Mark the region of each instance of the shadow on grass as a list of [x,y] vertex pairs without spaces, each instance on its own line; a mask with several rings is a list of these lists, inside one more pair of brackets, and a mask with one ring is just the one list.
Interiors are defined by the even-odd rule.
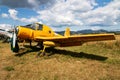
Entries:
[[103,61],[107,59],[107,57],[97,55],[93,54],[89,54],[84,52],[77,53],[79,52],[74,52],[66,50],[54,49],[48,50],[50,49],[46,50],[47,51],[51,51],[52,53],[51,52],[50,56],[56,54],[68,55],[69,56],[79,58],[84,58],[88,59],[95,60]]
[[[93,54],[89,54],[84,52],[77,53],[79,52],[74,52],[66,50],[63,50],[51,48],[47,48],[46,50],[46,54],[50,54],[47,56],[51,56],[55,54],[67,55],[73,57],[80,58],[84,58],[88,59],[95,60],[103,61],[107,59],[107,57],[97,55]],[[31,52],[36,52],[36,53],[41,50],[39,49],[41,48],[36,48],[34,45],[33,48],[32,46],[30,50],[24,50],[21,52],[15,55],[19,57],[20,57],[25,54],[27,54]],[[36,54],[36,55],[37,55],[38,54]]]
[[19,54],[14,55],[20,57],[24,55],[25,54],[27,54],[33,52],[37,52],[41,49],[40,48],[36,48],[36,46],[30,46],[32,47],[28,46],[24,46],[24,48],[21,48],[19,52],[17,53]]

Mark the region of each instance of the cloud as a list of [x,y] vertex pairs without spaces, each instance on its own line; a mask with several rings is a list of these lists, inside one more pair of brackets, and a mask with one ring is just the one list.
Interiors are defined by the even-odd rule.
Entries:
[[94,10],[91,10],[85,13],[83,13],[78,17],[80,17],[84,20],[83,21],[86,25],[97,26],[97,25],[104,26],[110,26],[117,25],[119,23],[120,17],[120,8],[119,4],[120,6],[120,1],[114,1],[112,2],[107,5],[103,7],[100,7]]
[[18,20],[17,15],[18,13],[19,12],[14,9],[9,9],[8,11],[11,18],[15,20]]
[[50,24],[48,25],[57,26],[66,26],[64,25],[73,26],[78,26],[83,25],[83,23],[81,19],[81,18],[78,17],[79,14],[80,16],[80,14],[88,11],[93,9],[94,7],[94,5],[96,5],[94,0],[82,0],[84,1],[76,0],[67,0],[66,2],[63,0],[59,1],[57,1],[55,5],[48,10],[49,9],[42,10],[41,12],[41,10],[36,13],[40,14],[39,19],[43,20],[43,22]]
[[50,25],[55,27],[58,26],[98,26],[102,27],[118,25],[120,21],[120,1],[118,0],[113,1],[108,3],[105,5],[101,7],[97,7],[96,9],[96,5],[97,5],[99,4],[95,2],[95,0],[66,0],[67,1],[62,0],[61,1],[57,1],[55,5],[54,3],[54,7],[53,5],[49,10],[47,9],[37,11],[38,15],[39,13],[38,19],[43,21],[43,23],[46,23]]
[[26,7],[24,8],[28,7],[32,7],[33,6],[29,4],[27,0],[1,0],[0,3],[0,5],[9,6],[7,7],[14,8],[20,8],[18,7],[23,8]]
[[2,12],[1,17],[5,18],[8,18],[8,14],[4,13],[3,14]]
[[54,4],[56,0],[1,0],[0,3],[0,5],[7,6],[11,8],[34,8],[39,7],[39,6],[44,4],[50,7],[51,6]]
[[18,12],[18,11],[14,9],[10,9],[8,10],[9,14],[5,14],[7,15],[14,20],[16,20],[22,22],[28,23],[37,22],[39,20],[35,17],[25,18],[20,18],[17,16]]
[[9,24],[0,24],[0,29],[11,29],[11,25]]
[[38,22],[38,19],[33,17],[29,18],[28,19],[26,18],[22,18],[18,19],[19,21],[29,23]]
[[[37,7],[38,8],[39,6],[39,9],[36,9],[36,13],[39,14],[33,17],[32,15],[30,18],[22,17],[18,17],[19,11],[18,11],[14,9],[10,9],[8,10],[9,14],[4,14],[2,15],[5,19],[5,17],[9,17],[15,20],[28,23],[37,22],[37,21],[51,26],[54,27],[59,27],[70,26],[74,27],[77,26],[84,27],[89,26],[93,29],[95,29],[102,27],[111,26],[120,25],[120,1],[118,0],[114,0],[108,3],[103,6],[99,6],[99,3],[96,2],[96,0],[11,0],[13,1],[7,0],[1,0],[0,3],[1,4],[7,6],[11,8],[28,8],[32,9]],[[97,28],[96,27],[97,25]]]
[[52,23],[56,24],[53,26],[59,26],[59,25],[63,26],[61,25],[65,26],[63,25],[74,26],[79,26],[83,25],[83,21],[81,19],[83,18],[77,17],[82,13],[84,13],[93,9],[94,7],[94,5],[96,5],[94,0],[89,1],[89,0],[80,1],[78,0],[70,0],[65,2],[63,1],[58,1],[51,9],[47,10],[39,11],[38,13],[40,14],[40,18],[44,20],[45,18],[45,22],[46,20],[48,24],[49,22],[52,26]]
[[102,28],[98,26],[93,26],[95,27],[91,27],[91,30],[100,30]]

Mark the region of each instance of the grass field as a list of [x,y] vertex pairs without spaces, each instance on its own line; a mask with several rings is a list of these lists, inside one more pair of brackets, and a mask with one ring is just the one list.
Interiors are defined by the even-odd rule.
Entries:
[[0,42],[0,80],[120,80],[120,35],[116,35],[116,41],[112,41],[96,42],[92,42],[86,43],[81,46],[74,47],[60,48],[59,47],[51,50],[49,53],[47,51],[47,54],[51,54],[48,56],[47,56],[36,58],[36,52],[37,54],[38,50],[33,50],[30,48],[22,49],[20,50],[20,54],[15,56],[10,50],[10,46],[8,43],[4,43]]

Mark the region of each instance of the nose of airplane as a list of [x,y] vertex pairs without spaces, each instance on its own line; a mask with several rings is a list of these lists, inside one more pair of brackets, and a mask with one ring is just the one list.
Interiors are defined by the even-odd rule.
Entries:
[[15,33],[18,34],[19,30],[18,25],[15,29]]

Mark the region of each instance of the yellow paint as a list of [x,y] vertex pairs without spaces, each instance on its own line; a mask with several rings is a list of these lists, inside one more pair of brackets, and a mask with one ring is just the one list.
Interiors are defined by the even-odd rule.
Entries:
[[56,43],[51,41],[45,41],[44,40],[43,45],[50,46],[54,46],[52,47],[57,46],[58,46],[60,45]]
[[35,30],[28,28],[20,26],[18,26],[18,31],[19,29],[18,33],[18,37],[24,39],[31,39],[32,40],[37,37],[49,37],[60,36],[62,35],[56,35],[56,33],[49,27],[45,25],[43,25],[43,29],[41,30],[38,29],[38,23],[36,23],[36,25]]
[[114,34],[99,34],[83,35],[70,35],[70,30],[71,29],[67,28],[66,29],[64,36],[61,35],[56,33],[48,26],[43,24],[41,28],[40,29],[39,23],[35,23],[35,30],[33,29],[28,28],[20,26],[18,26],[18,38],[24,39],[28,39],[40,42],[42,41],[44,46],[46,45],[47,46],[66,46],[64,47],[69,46],[76,46],[81,45],[85,42],[91,41],[95,41],[110,40],[115,40]]
[[33,37],[33,32],[34,30],[27,28],[19,26],[18,27],[19,31],[17,36],[19,37],[17,38],[26,39],[32,39]]
[[66,30],[64,34],[64,36],[70,36],[70,29],[68,28],[66,28]]

